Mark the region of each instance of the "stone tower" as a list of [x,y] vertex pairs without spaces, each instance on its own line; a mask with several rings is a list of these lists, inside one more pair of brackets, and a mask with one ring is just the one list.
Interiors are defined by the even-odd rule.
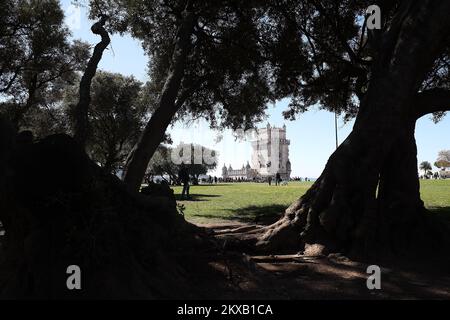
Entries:
[[252,168],[258,171],[259,175],[264,177],[267,176],[273,176],[278,172],[283,180],[289,179],[291,172],[291,165],[289,159],[289,148],[290,142],[286,137],[286,127],[284,124],[282,128],[272,127],[268,123],[265,128],[257,129],[256,139],[252,143]]

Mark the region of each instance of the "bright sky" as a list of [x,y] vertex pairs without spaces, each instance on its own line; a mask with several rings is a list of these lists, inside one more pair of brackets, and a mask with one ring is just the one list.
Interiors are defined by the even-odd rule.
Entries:
[[[287,138],[291,140],[290,149],[290,159],[292,166],[292,176],[315,178],[319,176],[325,165],[328,158],[335,148],[334,123],[334,115],[330,112],[314,109],[300,115],[296,121],[287,121],[283,119],[281,112],[286,109],[289,100],[281,100],[275,106],[269,105],[267,112],[268,119],[257,126],[262,127],[266,125],[267,121],[272,125],[279,126],[286,124],[287,130]],[[197,121],[194,125],[186,126],[181,123],[176,123],[169,131],[176,146],[179,142],[190,143],[197,143],[219,151],[219,167],[209,174],[220,176],[223,164],[230,165],[234,168],[240,168],[251,159],[251,148],[249,142],[240,142],[235,140],[231,132],[227,130],[221,133],[210,130],[207,121]],[[147,81],[147,71],[148,57],[146,57],[139,41],[135,40],[128,36],[112,35],[111,44],[104,54],[99,66],[100,69],[134,76],[143,82]],[[440,123],[435,124],[430,120],[430,116],[425,116],[418,120],[416,128],[416,137],[418,149],[418,162],[427,161],[434,163],[440,150],[450,150],[450,116],[445,117]],[[70,0],[60,0],[66,15],[66,22],[71,29],[73,38],[89,42],[94,46],[100,39],[89,31],[93,22],[87,19],[87,12],[85,8],[80,8],[78,12],[70,4]],[[339,142],[343,141],[351,131],[354,122],[344,124],[339,118],[338,129]],[[217,143],[217,135],[222,135],[223,139]]]

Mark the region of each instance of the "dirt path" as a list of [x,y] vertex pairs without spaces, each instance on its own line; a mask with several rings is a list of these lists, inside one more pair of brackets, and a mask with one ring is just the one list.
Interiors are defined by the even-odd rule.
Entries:
[[225,223],[199,224],[219,243],[219,254],[204,258],[210,260],[209,265],[217,272],[216,276],[226,279],[222,285],[220,298],[292,299],[446,299],[450,299],[450,270],[437,260],[433,264],[432,257],[424,256],[424,262],[405,266],[385,267],[381,266],[381,290],[369,290],[366,283],[369,275],[366,271],[368,264],[356,262],[338,254],[334,254],[326,256],[307,256],[298,254],[262,256],[248,254],[242,251],[221,249],[221,245],[234,239],[238,241],[242,234],[258,231],[262,225],[229,222]]

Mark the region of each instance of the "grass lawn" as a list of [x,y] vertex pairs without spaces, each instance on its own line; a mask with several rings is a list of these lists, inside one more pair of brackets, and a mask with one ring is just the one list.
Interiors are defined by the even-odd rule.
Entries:
[[[183,204],[185,217],[191,221],[199,223],[226,221],[232,220],[246,222],[269,222],[277,220],[277,214],[281,213],[296,199],[305,193],[313,182],[290,182],[288,186],[269,186],[264,183],[220,183],[216,185],[199,185],[190,187],[191,200],[181,202],[180,197],[182,187],[173,188],[179,204]],[[433,213],[438,215],[450,222],[450,180],[423,180],[421,184],[421,195],[426,205]]]

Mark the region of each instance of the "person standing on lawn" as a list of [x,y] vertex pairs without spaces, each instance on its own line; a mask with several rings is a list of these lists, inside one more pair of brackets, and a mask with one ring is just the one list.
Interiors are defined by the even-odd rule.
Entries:
[[182,199],[186,199],[189,198],[189,187],[190,189],[189,182],[190,179],[188,171],[185,165],[183,163],[179,172],[179,178],[183,185],[183,188],[181,197]]

